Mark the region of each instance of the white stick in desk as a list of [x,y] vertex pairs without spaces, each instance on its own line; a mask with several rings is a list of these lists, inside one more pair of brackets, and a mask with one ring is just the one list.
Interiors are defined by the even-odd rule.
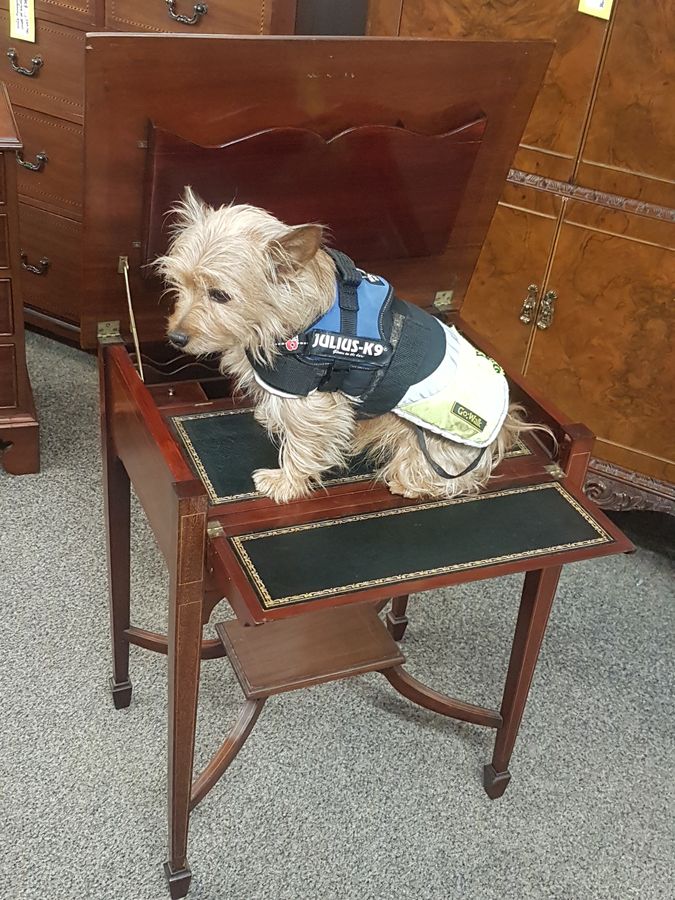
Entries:
[[133,339],[136,352],[137,365],[140,377],[143,382],[145,382],[137,330],[131,295],[129,277],[129,268],[128,257],[120,255],[118,265],[118,271],[123,274],[125,282],[126,293],[130,324]]

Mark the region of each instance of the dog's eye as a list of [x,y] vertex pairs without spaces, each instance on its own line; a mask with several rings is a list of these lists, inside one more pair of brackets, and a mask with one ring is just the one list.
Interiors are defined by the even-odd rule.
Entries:
[[210,289],[208,293],[211,300],[218,303],[226,303],[230,301],[230,295],[224,291],[219,289]]

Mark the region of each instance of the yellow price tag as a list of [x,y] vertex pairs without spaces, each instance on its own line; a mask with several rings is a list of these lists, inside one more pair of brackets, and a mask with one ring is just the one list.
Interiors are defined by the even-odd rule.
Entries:
[[10,35],[12,38],[35,43],[35,21],[34,0],[10,0]]
[[613,0],[579,0],[578,10],[583,13],[591,15],[609,21]]

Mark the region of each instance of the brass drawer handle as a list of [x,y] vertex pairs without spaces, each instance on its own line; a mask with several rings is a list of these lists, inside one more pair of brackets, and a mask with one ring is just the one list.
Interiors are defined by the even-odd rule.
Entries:
[[36,153],[35,162],[26,161],[23,157],[23,152],[19,150],[16,153],[17,163],[22,167],[30,171],[37,172],[42,171],[48,159],[46,153],[42,152]]
[[45,275],[50,265],[50,261],[48,258],[44,257],[40,259],[38,265],[29,264],[27,260],[27,254],[23,251],[20,253],[21,265],[23,269],[37,275]]
[[558,298],[557,293],[552,290],[547,291],[542,299],[538,317],[537,316],[536,327],[541,330],[546,330],[552,325],[554,312],[555,302]]
[[184,15],[180,15],[175,12],[176,0],[166,0],[169,15],[171,19],[181,24],[188,25],[196,25],[202,17],[208,12],[208,6],[203,3],[196,3],[193,8],[193,14],[191,18]]
[[9,48],[6,54],[10,61],[11,68],[19,74],[29,77],[36,76],[43,65],[43,60],[40,56],[36,56],[31,59],[32,67],[28,69],[17,64],[18,54],[14,48]]
[[534,311],[536,307],[538,298],[538,286],[534,284],[530,284],[527,290],[527,295],[522,305],[520,312],[519,319],[523,324],[527,325],[531,323]]

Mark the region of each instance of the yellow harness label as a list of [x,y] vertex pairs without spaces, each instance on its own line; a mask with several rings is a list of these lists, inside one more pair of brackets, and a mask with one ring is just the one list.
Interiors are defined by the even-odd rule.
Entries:
[[466,422],[474,428],[477,433],[483,431],[487,425],[487,421],[466,407],[459,403],[456,402],[452,404],[452,413]]

